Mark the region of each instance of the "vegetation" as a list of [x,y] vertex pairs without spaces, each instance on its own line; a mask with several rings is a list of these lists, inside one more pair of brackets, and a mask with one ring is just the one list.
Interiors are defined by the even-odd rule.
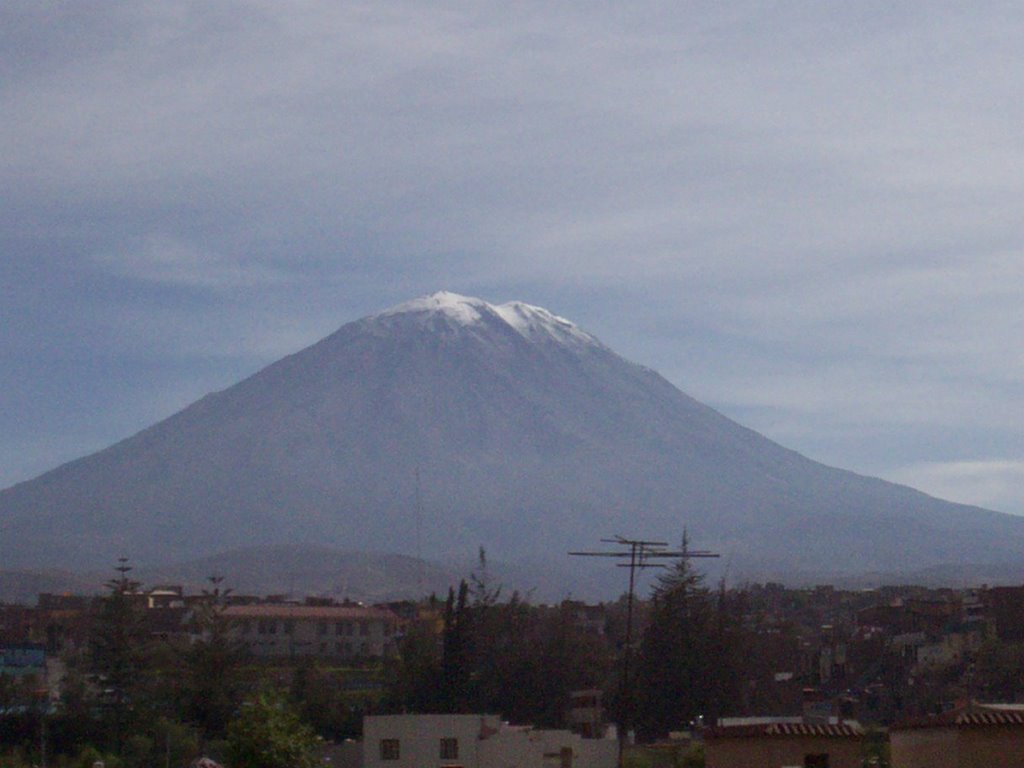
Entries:
[[243,646],[231,637],[228,624],[221,614],[222,600],[227,594],[220,591],[220,577],[211,577],[214,589],[204,592],[203,599],[195,608],[192,629],[196,639],[181,651],[178,665],[182,682],[179,711],[184,720],[195,725],[205,739],[218,739],[224,737],[230,719],[237,708],[244,690],[240,673],[246,654]]
[[273,690],[264,690],[251,702],[244,706],[228,727],[227,742],[227,758],[232,768],[313,768],[319,764],[318,739],[310,726],[302,721],[299,715],[281,693]]
[[138,600],[139,583],[129,578],[130,567],[124,559],[117,565],[118,576],[107,583],[107,593],[95,601],[87,642],[82,649],[68,648],[62,656],[67,668],[58,705],[53,707],[45,697],[4,699],[31,685],[32,680],[0,677],[0,745],[0,766],[17,766],[24,760],[36,765],[45,761],[66,766],[89,766],[101,759],[108,768],[141,768],[154,765],[181,765],[204,753],[221,754],[228,724],[238,711],[246,691],[240,680],[245,656],[232,641],[216,607],[219,591],[210,592],[194,611],[193,642],[185,638],[167,639],[151,633]]
[[[572,690],[606,687],[615,658],[606,641],[586,632],[574,621],[569,607],[551,608],[533,606],[516,594],[501,602],[499,589],[494,589],[480,571],[468,582],[463,580],[457,589],[450,590],[443,609],[443,629],[439,638],[424,625],[412,629],[404,639],[397,662],[391,667],[386,706],[392,710],[444,713],[496,712],[514,721],[549,727],[564,726]],[[485,559],[481,553],[481,572],[485,567]]]
[[108,583],[109,593],[101,602],[93,633],[90,638],[88,663],[95,687],[95,697],[110,745],[118,754],[124,747],[127,733],[135,724],[135,716],[141,702],[135,691],[140,687],[145,638],[139,611],[132,598],[140,585],[127,577],[131,568],[123,558],[117,569],[121,575]]

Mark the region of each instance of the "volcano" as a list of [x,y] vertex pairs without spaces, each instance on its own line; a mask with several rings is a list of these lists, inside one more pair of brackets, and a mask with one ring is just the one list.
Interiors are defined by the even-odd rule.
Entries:
[[191,559],[234,548],[286,543],[326,545],[348,551],[389,552],[433,558],[464,557],[483,545],[494,559],[544,561],[616,533],[677,542],[685,526],[699,546],[721,552],[741,572],[819,571],[833,574],[918,569],[941,565],[1024,562],[1024,519],[936,499],[910,488],[819,464],[735,422],[682,392],[654,371],[625,360],[584,330],[547,310],[519,302],[499,305],[442,291],[351,323],[316,343],[185,409],[124,441],[0,492],[0,560],[5,568],[100,568],[123,554],[149,566]]

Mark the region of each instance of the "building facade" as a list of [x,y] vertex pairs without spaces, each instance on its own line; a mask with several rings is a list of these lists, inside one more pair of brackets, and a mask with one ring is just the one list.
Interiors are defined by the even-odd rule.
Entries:
[[853,723],[819,724],[775,722],[774,723],[713,727],[705,733],[705,752],[707,768],[859,768],[863,765],[865,745],[863,728]]
[[418,714],[402,715],[368,716],[364,718],[363,768],[614,768],[617,760],[617,741],[610,739],[587,739],[565,730],[548,730],[504,724],[497,715],[459,715]]
[[1019,705],[986,705],[974,703],[940,714],[901,723],[890,730],[890,746],[893,765],[903,768],[1024,768],[1024,708]]
[[376,658],[394,653],[399,629],[399,618],[386,609],[350,605],[320,606],[268,603],[229,606],[223,609],[223,616],[230,621],[230,633],[256,657]]

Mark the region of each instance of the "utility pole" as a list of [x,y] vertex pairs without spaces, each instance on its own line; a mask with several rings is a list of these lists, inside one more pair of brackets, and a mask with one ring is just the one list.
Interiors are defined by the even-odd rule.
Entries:
[[49,707],[49,699],[47,694],[46,705],[42,708],[40,723],[40,768],[47,768],[47,738],[46,719]]
[[418,463],[415,468],[415,525],[417,573],[417,599],[422,599],[424,591],[424,569],[422,549],[422,497],[420,467]]
[[616,567],[629,568],[629,584],[627,596],[627,615],[625,645],[623,657],[620,693],[620,708],[618,766],[623,768],[625,747],[633,717],[632,684],[630,677],[632,654],[632,629],[636,570],[647,568],[667,568],[666,561],[693,558],[716,558],[720,555],[706,551],[694,551],[685,546],[680,550],[667,550],[668,542],[631,539],[616,535],[611,538],[601,539],[602,543],[618,545],[613,551],[577,551],[567,553],[572,556],[609,557],[619,560]]

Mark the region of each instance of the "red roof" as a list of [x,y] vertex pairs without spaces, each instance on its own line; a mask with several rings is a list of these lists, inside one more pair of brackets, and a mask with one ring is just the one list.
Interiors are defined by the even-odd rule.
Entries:
[[261,618],[284,619],[308,619],[331,620],[358,619],[395,620],[395,615],[388,610],[370,607],[352,606],[316,606],[285,604],[263,604],[254,604],[227,606],[223,611],[224,617],[239,619],[257,619]]
[[933,727],[961,728],[1000,726],[1024,726],[1024,711],[1020,708],[1008,708],[997,705],[988,705],[973,703],[940,714],[930,715],[909,719],[895,725],[895,729],[913,729]]
[[766,737],[811,737],[834,738],[861,738],[865,733],[858,724],[848,723],[826,724],[790,723],[769,723],[765,724],[749,724],[713,727],[707,730],[704,735],[706,739]]

